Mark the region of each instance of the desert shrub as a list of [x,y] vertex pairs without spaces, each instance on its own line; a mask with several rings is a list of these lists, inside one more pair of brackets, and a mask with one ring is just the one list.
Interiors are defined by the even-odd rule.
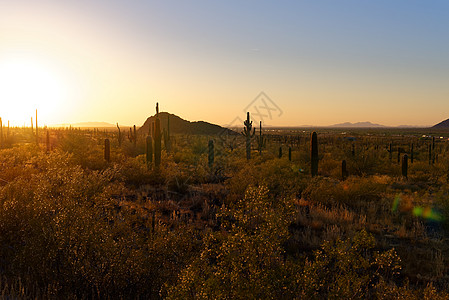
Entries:
[[340,178],[342,177],[341,166],[341,161],[336,161],[338,160],[333,159],[331,155],[325,155],[321,161],[319,163],[319,171],[320,175],[325,176],[336,178]]
[[35,167],[34,161],[34,157],[41,154],[38,147],[34,144],[29,145],[20,145],[10,149],[4,149],[0,151],[0,186],[12,181],[16,178],[20,176],[28,176],[28,178],[34,173],[38,172]]
[[168,299],[209,299],[256,298],[260,299],[285,298],[291,298],[292,285],[295,281],[286,277],[289,270],[289,263],[284,261],[282,244],[288,236],[288,224],[291,220],[292,214],[292,206],[288,201],[275,199],[269,196],[268,190],[264,187],[257,188],[249,187],[244,198],[227,208],[223,208],[219,214],[223,221],[222,231],[210,233],[205,237],[202,253],[180,274],[178,283],[168,289]]
[[324,299],[328,298],[337,299],[343,299],[367,298],[374,294],[373,286],[381,280],[384,282],[388,282],[395,278],[399,273],[400,269],[400,259],[393,249],[380,253],[373,250],[375,243],[374,237],[362,230],[353,237],[345,240],[338,240],[334,243],[330,242],[324,242],[320,250],[315,251],[313,260],[307,260],[305,264],[304,268],[299,277],[299,289],[298,293],[301,298],[314,299]]
[[82,134],[82,132],[76,131],[70,131],[64,135],[59,144],[58,148],[63,152],[67,153],[72,154],[71,159],[76,164],[88,169],[95,170],[100,170],[106,168],[108,164],[104,159],[104,155],[103,140],[99,141],[95,138],[91,136]]
[[159,226],[149,241],[151,222],[147,216],[136,217],[134,213],[122,209],[117,209],[116,195],[122,195],[125,189],[119,170],[109,169],[101,172],[86,170],[72,163],[69,155],[54,153],[35,160],[40,172],[30,176],[18,177],[0,189],[0,267],[2,274],[11,278],[28,278],[27,282],[37,286],[44,290],[49,286],[54,287],[56,296],[65,298],[74,297],[130,298],[138,295],[149,298],[158,297],[162,284],[171,281],[195,252],[195,233],[188,230],[179,230],[173,233]]
[[362,177],[362,178],[351,176],[347,180],[343,181],[320,177],[312,179],[302,195],[307,200],[309,200],[315,203],[321,203],[327,205],[343,204],[349,207],[356,208],[365,207],[368,202],[377,201],[382,200],[382,194],[387,190],[387,183],[380,177],[373,176],[369,177]]
[[226,184],[230,191],[232,199],[242,198],[248,186],[252,185],[256,186],[261,185],[267,186],[270,192],[274,196],[285,196],[300,193],[305,186],[308,176],[299,172],[299,167],[284,159],[275,159],[265,161],[259,164],[254,160],[245,163],[240,170],[235,173],[226,183]]
[[371,175],[378,173],[379,167],[382,163],[378,152],[368,148],[361,147],[356,150],[354,155],[347,155],[347,167],[351,174],[362,176]]

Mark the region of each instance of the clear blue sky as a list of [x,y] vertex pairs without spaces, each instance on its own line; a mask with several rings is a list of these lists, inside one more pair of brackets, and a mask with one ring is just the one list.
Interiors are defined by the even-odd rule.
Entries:
[[71,94],[58,103],[61,113],[48,117],[49,122],[101,121],[140,124],[154,111],[154,102],[159,100],[161,108],[191,120],[203,120],[226,125],[237,116],[244,118],[243,110],[262,90],[282,109],[283,114],[266,121],[274,125],[328,125],[333,123],[367,121],[389,125],[431,125],[449,117],[449,1],[380,0],[372,1],[355,0],[297,1],[46,1],[0,0],[0,59],[8,60],[12,53],[37,54],[49,64],[53,63],[66,75]]

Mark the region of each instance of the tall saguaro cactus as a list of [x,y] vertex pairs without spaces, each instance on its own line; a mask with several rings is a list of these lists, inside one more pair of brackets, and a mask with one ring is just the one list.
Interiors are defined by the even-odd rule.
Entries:
[[311,173],[312,177],[316,176],[318,173],[318,148],[317,133],[315,132],[314,131],[311,135]]
[[413,164],[414,156],[414,145],[412,142],[410,150],[410,160],[411,164]]
[[406,178],[407,178],[408,166],[408,156],[406,153],[402,158],[402,176]]
[[150,135],[149,134],[146,138],[146,161],[148,169],[149,167],[152,163],[153,159],[153,146],[152,139]]
[[389,155],[389,159],[391,163],[392,160],[392,143],[389,143],[389,150],[388,148]]
[[261,155],[262,151],[266,144],[266,140],[268,140],[263,136],[262,131],[262,121],[260,121],[259,134],[259,136],[256,136],[257,147],[260,155]]
[[347,168],[346,160],[342,160],[342,179],[344,180],[348,177],[348,173]]
[[137,136],[136,125],[133,125],[133,144],[135,148],[136,146],[137,140]]
[[255,134],[255,128],[252,128],[252,121],[250,121],[250,115],[248,111],[247,113],[247,118],[244,122],[244,130],[242,133],[243,137],[244,135],[246,139],[246,155],[248,161],[251,157],[251,141]]
[[122,137],[120,128],[118,122],[116,125],[118,129],[118,146],[121,147],[122,141]]

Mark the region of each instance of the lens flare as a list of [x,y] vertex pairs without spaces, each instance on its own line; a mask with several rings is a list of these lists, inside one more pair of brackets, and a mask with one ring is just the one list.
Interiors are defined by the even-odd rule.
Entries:
[[[435,209],[431,207],[426,206],[428,207],[414,206],[416,207],[413,207],[412,213],[415,217],[419,217],[429,221],[440,222],[443,218],[441,214]],[[398,194],[394,197],[392,208],[392,212],[397,212],[401,201],[401,196],[402,195]]]

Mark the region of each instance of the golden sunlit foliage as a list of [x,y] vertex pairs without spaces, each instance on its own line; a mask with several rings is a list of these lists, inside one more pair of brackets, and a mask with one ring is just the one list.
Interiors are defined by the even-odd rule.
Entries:
[[[447,262],[445,231],[449,209],[446,157],[441,144],[439,161],[429,165],[427,155],[417,154],[407,179],[398,176],[398,164],[389,160],[388,153],[380,151],[375,143],[367,147],[370,164],[360,163],[357,154],[352,157],[351,147],[331,137],[321,140],[319,176],[311,177],[306,145],[293,145],[292,160],[278,156],[279,143],[270,139],[261,155],[254,149],[251,161],[246,159],[244,148],[229,149],[226,144],[216,143],[215,160],[212,166],[208,162],[208,137],[173,135],[171,151],[162,151],[161,166],[156,168],[146,162],[144,138],[138,137],[135,147],[132,141],[124,140],[119,148],[116,133],[73,129],[50,130],[50,150],[36,143],[30,129],[11,128],[0,154],[0,284],[4,295],[37,298],[151,298],[189,299],[274,298],[396,298],[447,297]],[[350,176],[342,180],[340,163],[342,158],[347,158]],[[104,159],[104,137],[111,140],[110,163]]]

